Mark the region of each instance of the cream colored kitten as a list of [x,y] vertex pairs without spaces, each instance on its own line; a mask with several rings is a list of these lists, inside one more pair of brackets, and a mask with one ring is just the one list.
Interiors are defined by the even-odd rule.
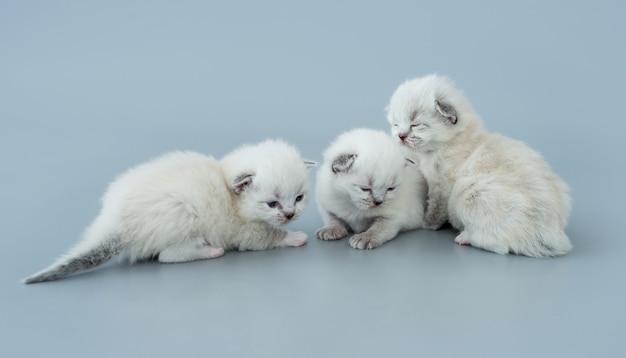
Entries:
[[356,233],[349,241],[350,246],[359,249],[373,249],[394,238],[401,231],[421,228],[426,192],[424,179],[415,166],[409,164],[401,148],[390,136],[381,131],[366,129],[357,129],[345,133],[339,136],[324,153],[324,162],[318,171],[316,185],[316,196],[319,208],[326,225],[317,231],[318,238],[324,240],[336,240],[347,236],[349,231]]
[[496,134],[489,133],[483,129],[481,120],[465,97],[446,78],[434,75],[408,80],[400,85],[391,98],[387,115],[394,137],[414,152],[419,159],[420,167],[428,183],[428,199],[424,225],[430,229],[439,229],[447,220],[456,228],[462,231],[455,241],[460,244],[467,244],[501,254],[513,253],[536,257],[548,257],[566,254],[573,247],[564,231],[571,206],[568,187],[551,169],[538,153],[521,142]]
[[157,257],[160,262],[169,263],[215,258],[223,255],[225,250],[262,250],[276,247],[304,245],[308,237],[305,233],[287,231],[277,228],[296,219],[305,207],[308,193],[308,162],[304,162],[295,148],[282,141],[270,140],[258,144],[239,148],[218,162],[211,157],[192,152],[173,152],[129,170],[112,183],[103,197],[101,213],[87,229],[82,240],[65,256],[48,268],[24,280],[28,283],[54,280],[98,266],[117,256],[126,256],[131,262]]

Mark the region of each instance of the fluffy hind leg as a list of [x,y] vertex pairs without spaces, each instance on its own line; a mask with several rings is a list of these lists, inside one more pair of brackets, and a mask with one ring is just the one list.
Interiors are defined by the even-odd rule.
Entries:
[[509,248],[504,240],[493,237],[491,235],[483,233],[473,233],[466,228],[466,229],[459,234],[455,239],[455,243],[462,245],[470,245],[474,247],[504,255],[509,254]]
[[523,210],[523,200],[518,193],[511,192],[495,183],[490,176],[473,176],[458,180],[453,189],[449,202],[451,223],[458,228],[463,228],[462,232],[456,237],[455,242],[462,245],[468,245],[501,254],[508,254],[510,250],[509,242],[513,228],[517,225],[520,214]]
[[171,263],[186,262],[205,259],[210,259],[220,257],[225,253],[223,248],[211,246],[207,244],[202,240],[192,242],[182,245],[171,246],[161,251],[158,258],[159,262],[164,263]]

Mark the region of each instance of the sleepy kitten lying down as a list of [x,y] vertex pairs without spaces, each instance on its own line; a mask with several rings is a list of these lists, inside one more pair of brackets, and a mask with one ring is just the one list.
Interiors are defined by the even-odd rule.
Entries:
[[481,120],[465,97],[446,78],[434,75],[408,80],[400,85],[391,98],[387,115],[394,138],[415,153],[428,184],[428,198],[424,224],[427,229],[439,229],[447,220],[462,233],[454,240],[460,244],[467,244],[501,254],[513,253],[536,257],[548,257],[566,254],[573,247],[564,231],[571,206],[568,187],[551,169],[538,153],[521,142],[496,134],[492,134],[483,129]]
[[84,238],[68,254],[46,269],[24,280],[28,283],[54,280],[98,266],[117,256],[127,257],[131,262],[158,257],[159,262],[170,263],[214,258],[223,255],[225,250],[261,250],[279,247],[305,245],[307,238],[305,233],[287,231],[277,228],[298,218],[306,204],[308,191],[308,167],[314,163],[303,161],[295,148],[282,141],[270,140],[258,144],[239,148],[218,162],[209,156],[193,152],[173,152],[128,170],[112,183],[103,197],[101,213],[84,233]]
[[324,218],[325,226],[317,231],[317,238],[324,240],[336,240],[347,236],[350,230],[355,233],[349,241],[350,246],[359,249],[373,249],[394,238],[399,232],[422,227],[423,214],[426,191],[424,179],[412,162],[407,161],[401,147],[388,135],[381,131],[366,129],[356,129],[340,135],[324,153],[324,162],[317,173],[316,196],[320,212]]

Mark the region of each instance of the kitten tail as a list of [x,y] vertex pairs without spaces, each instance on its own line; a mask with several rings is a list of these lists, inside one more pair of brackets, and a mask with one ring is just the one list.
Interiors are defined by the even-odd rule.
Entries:
[[546,236],[539,237],[532,241],[515,245],[511,248],[513,253],[539,258],[545,258],[561,256],[566,254],[571,251],[573,247],[568,237],[563,231],[559,233],[555,233],[549,236],[545,235]]
[[567,236],[563,231],[554,235],[551,239],[545,237],[541,242],[541,246],[545,249],[541,253],[543,257],[552,257],[561,256],[566,254],[572,250],[573,246]]
[[82,245],[47,268],[23,280],[23,283],[27,284],[40,282],[57,280],[73,274],[91,269],[101,265],[110,260],[122,252],[124,248],[121,238],[118,236],[109,236],[104,239],[94,243],[94,245]]

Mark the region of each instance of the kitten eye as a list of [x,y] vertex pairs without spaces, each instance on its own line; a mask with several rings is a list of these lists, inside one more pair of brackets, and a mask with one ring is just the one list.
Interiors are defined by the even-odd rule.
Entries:
[[298,195],[295,200],[297,202],[303,201],[302,200],[304,196],[305,195]]
[[364,192],[371,192],[371,189],[366,187],[360,187],[360,190]]
[[274,208],[279,204],[278,201],[270,201],[272,202],[267,202],[268,207],[273,208]]
[[390,187],[386,190],[390,192],[395,190],[397,188],[393,187]]

